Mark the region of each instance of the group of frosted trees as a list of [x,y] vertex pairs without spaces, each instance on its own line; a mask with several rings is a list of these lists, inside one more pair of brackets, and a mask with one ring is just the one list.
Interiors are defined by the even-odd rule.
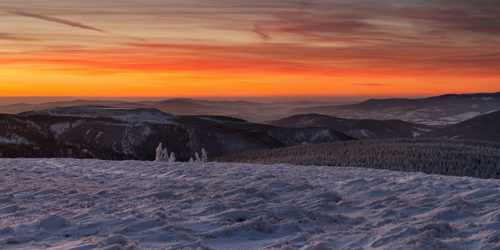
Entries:
[[[162,162],[167,162],[172,163],[176,161],[175,155],[174,151],[169,154],[166,147],[164,149],[162,143],[159,143],[158,147],[156,149],[156,154],[155,161]],[[203,147],[201,153],[201,159],[199,153],[195,151],[194,160],[192,156],[188,161],[190,162],[205,163],[208,161],[207,153]]]
[[159,143],[158,147],[156,149],[156,154],[155,161],[168,162],[175,162],[176,158],[175,159],[175,154],[176,153],[172,152],[170,154],[169,156],[166,146],[164,149],[162,143]]

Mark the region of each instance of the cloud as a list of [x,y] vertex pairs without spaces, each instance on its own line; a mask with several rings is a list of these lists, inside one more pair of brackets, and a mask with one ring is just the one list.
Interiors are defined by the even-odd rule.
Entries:
[[357,84],[355,85],[362,86],[376,87],[380,87],[387,86],[387,84],[375,83],[359,83],[361,84]]
[[[234,44],[204,45],[195,43],[187,44],[172,44],[128,43],[123,45],[130,46],[131,51],[143,54],[145,59],[149,55],[164,55],[170,59],[179,58],[174,64],[182,64],[200,67],[205,64],[197,60],[212,60],[206,65],[234,70],[240,68],[247,70],[264,71],[270,68],[277,71],[307,71],[313,74],[342,74],[351,72],[385,74],[407,74],[423,76],[442,74],[452,75],[457,73],[458,68],[461,74],[493,74],[498,75],[497,70],[500,53],[491,53],[495,47],[494,45],[478,48],[474,45],[464,46],[416,44],[410,48],[405,44],[388,46],[384,44],[365,45],[342,47],[326,47],[303,44],[281,43],[280,42],[239,45]],[[162,62],[156,66],[161,67]]]
[[459,0],[443,0],[445,1],[428,2],[424,5],[419,6],[419,8],[413,8],[410,6],[402,6],[399,13],[400,17],[414,22],[415,25],[424,25],[436,29],[440,29],[451,33],[456,32],[469,32],[469,33],[497,35],[500,33],[500,12],[498,11],[500,7],[500,3],[495,0],[479,0],[475,1]]
[[[329,73],[353,72],[360,75],[373,73],[389,75],[394,74],[411,74],[419,76],[428,76],[440,73],[451,75],[467,74],[498,74],[500,55],[493,52],[500,49],[498,0],[443,0],[439,1],[423,0],[408,1],[394,0],[359,0],[351,1],[333,0],[255,1],[233,0],[226,1],[204,0],[169,1],[165,0],[128,0],[121,4],[111,1],[88,2],[83,0],[42,2],[35,0],[4,0],[11,3],[9,11],[16,14],[102,32],[102,30],[83,24],[55,18],[51,16],[86,16],[98,27],[113,21],[113,34],[126,34],[121,36],[96,36],[92,34],[67,35],[63,34],[53,35],[48,26],[37,32],[36,37],[50,37],[43,45],[47,46],[54,40],[59,39],[69,45],[85,45],[90,52],[81,54],[81,58],[103,67],[126,69],[186,70],[195,68],[258,71],[306,71],[310,75]],[[64,55],[59,51],[46,51],[55,60],[74,60],[76,64],[79,58],[58,58]],[[21,12],[23,6],[29,6],[48,16]],[[265,43],[251,39],[244,41],[250,35],[262,39]],[[15,25],[29,27],[31,19]],[[106,45],[111,50],[95,52]],[[12,34],[8,39],[23,36]],[[22,60],[27,55],[18,55]]]
[[500,32],[500,3],[496,0],[480,0],[476,1],[464,0],[451,0],[433,1],[427,0],[405,1],[385,0],[373,1],[363,0],[348,2],[344,2],[336,0],[312,1],[303,2],[293,9],[276,10],[268,17],[256,23],[256,27],[251,31],[260,35],[264,40],[270,37],[276,38],[282,34],[288,35],[292,34],[305,40],[323,41],[368,42],[381,42],[398,44],[403,43],[450,42],[456,43],[457,38],[465,40],[480,36],[497,36]]
[[260,36],[262,40],[267,41],[273,40],[272,39],[272,38],[266,31],[262,29],[259,23],[255,23],[254,25],[254,29],[252,31]]
[[63,19],[54,17],[31,13],[19,11],[9,11],[9,13],[21,16],[29,17],[43,20],[51,22],[63,24],[65,25],[83,29],[91,30],[102,33],[106,33],[106,32],[100,29],[80,23]]
[[21,37],[6,33],[0,33],[0,40],[15,41],[40,41],[37,39],[27,38]]

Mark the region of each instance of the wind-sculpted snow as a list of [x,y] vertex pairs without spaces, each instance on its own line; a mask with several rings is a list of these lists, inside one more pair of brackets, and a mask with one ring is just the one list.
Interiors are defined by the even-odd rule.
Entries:
[[204,247],[225,249],[232,248],[282,248],[329,249],[320,247],[356,248],[412,249],[416,248],[489,249],[500,248],[500,181],[458,177],[451,177],[360,168],[312,167],[281,165],[226,164],[164,163],[129,161],[119,162],[91,160],[51,159],[1,159],[0,164],[0,248],[27,248],[86,249],[115,247],[115,249]]

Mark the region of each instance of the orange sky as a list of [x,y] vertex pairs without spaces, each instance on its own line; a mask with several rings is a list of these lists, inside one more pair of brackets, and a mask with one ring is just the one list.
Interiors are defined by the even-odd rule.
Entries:
[[0,96],[232,96],[397,95],[405,96],[500,91],[500,48],[499,3],[495,0],[444,0],[439,2],[428,0],[401,1],[393,0],[367,1],[315,0],[291,1],[273,0],[257,2],[238,0],[221,1],[211,0],[136,0],[112,1],[54,0],[49,3],[33,0],[3,0],[0,4]]

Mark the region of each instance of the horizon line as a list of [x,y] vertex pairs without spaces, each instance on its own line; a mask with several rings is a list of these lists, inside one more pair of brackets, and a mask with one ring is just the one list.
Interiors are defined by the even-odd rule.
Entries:
[[283,98],[283,99],[290,98],[296,99],[297,98],[355,98],[378,97],[394,98],[401,97],[429,97],[447,95],[481,94],[493,94],[500,93],[500,90],[495,92],[464,92],[460,93],[454,92],[446,92],[433,94],[429,93],[387,94],[372,94],[344,95],[226,95],[194,95],[172,96],[165,95],[151,96],[118,96],[98,95],[94,96],[62,95],[26,95],[4,96],[0,95],[0,98],[165,98],[170,99],[193,98],[208,98],[212,99],[217,98],[225,99],[230,98]]
[[348,95],[350,94],[330,95],[180,95],[174,96],[164,95],[146,96],[148,95],[140,96],[123,96],[101,95],[40,95],[15,95],[7,96],[0,95],[0,98],[302,98],[319,97],[323,98],[334,97],[341,97],[345,98],[352,97],[359,97],[382,96],[430,96],[452,95],[473,94],[491,94],[500,93],[500,89],[499,91],[489,92],[453,92],[431,93],[411,93],[403,94],[405,93],[383,94],[356,94]]

